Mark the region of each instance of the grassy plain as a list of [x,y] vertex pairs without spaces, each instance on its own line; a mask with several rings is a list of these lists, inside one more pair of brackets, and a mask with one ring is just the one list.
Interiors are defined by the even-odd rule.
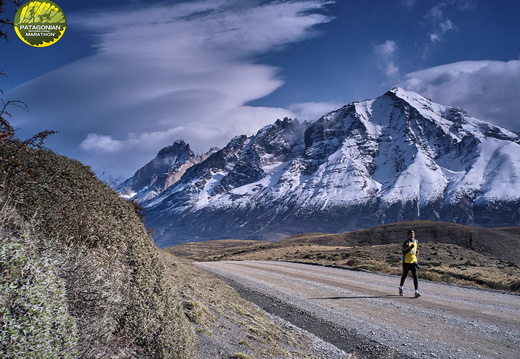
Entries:
[[416,231],[419,242],[420,277],[427,280],[519,292],[520,288],[520,227],[493,229],[476,228],[448,223],[428,221],[411,221],[380,226],[358,231],[336,234],[312,233],[298,234],[276,242],[237,240],[219,240],[177,245],[166,249],[170,253],[195,261],[252,260],[268,260],[302,262],[311,264],[333,266],[355,270],[364,270],[399,275],[401,271],[401,257],[400,246],[406,237],[407,228],[412,228]]

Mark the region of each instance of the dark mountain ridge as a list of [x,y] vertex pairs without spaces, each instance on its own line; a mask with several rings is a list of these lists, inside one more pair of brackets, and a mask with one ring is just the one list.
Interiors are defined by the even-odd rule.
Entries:
[[155,158],[137,171],[133,176],[117,186],[117,191],[121,193],[124,198],[131,198],[140,202],[148,200],[160,193],[179,180],[188,168],[203,161],[212,153],[216,151],[216,148],[211,149],[207,154],[197,155],[191,150],[189,145],[182,140],[177,140],[171,145],[160,150]]

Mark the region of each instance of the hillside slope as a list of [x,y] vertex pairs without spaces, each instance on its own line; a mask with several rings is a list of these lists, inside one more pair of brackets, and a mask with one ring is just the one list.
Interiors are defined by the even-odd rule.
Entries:
[[0,356],[7,358],[23,357],[98,358],[192,358],[196,350],[196,340],[193,327],[185,317],[177,289],[165,272],[165,266],[139,218],[133,205],[119,197],[117,193],[98,180],[90,169],[78,162],[34,146],[35,142],[23,142],[15,139],[13,133],[3,132],[0,145],[0,206],[1,210],[0,240]]
[[123,199],[114,191],[98,180],[90,169],[78,162],[42,149],[39,141],[20,141],[0,130],[0,358],[7,358],[157,358],[205,358],[213,357],[254,358],[291,357],[322,358],[345,358],[345,353],[297,328],[267,314],[241,298],[224,281],[196,268],[192,264],[156,248],[140,220],[139,207]]

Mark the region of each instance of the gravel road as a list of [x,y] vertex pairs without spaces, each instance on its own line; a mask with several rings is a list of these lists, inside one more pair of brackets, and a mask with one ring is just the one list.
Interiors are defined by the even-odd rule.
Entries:
[[237,262],[213,262],[195,263],[199,267],[225,278],[247,299],[252,301],[267,311],[279,316],[335,345],[339,348],[363,358],[458,358],[462,359],[487,358],[515,359],[520,358],[520,296],[501,292],[468,288],[424,281],[420,282],[421,298],[413,298],[413,285],[410,277],[405,284],[405,296],[398,296],[398,277],[326,267],[284,262],[256,261]]

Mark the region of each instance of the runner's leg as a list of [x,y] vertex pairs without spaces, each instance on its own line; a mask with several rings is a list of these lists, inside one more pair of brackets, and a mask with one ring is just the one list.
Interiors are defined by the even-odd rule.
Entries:
[[416,263],[413,263],[410,267],[410,269],[412,272],[413,279],[415,290],[418,291],[418,276],[417,267]]
[[404,283],[410,269],[410,265],[408,263],[404,263],[404,261],[402,264],[403,272],[400,283],[400,287],[403,287]]

